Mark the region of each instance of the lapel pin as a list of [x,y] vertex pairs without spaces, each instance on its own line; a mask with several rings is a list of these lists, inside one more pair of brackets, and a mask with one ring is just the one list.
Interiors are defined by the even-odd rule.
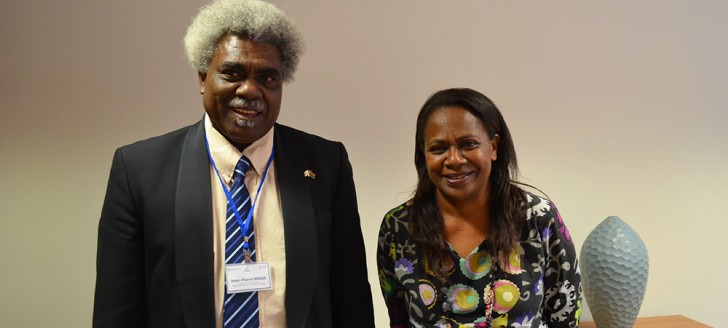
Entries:
[[309,170],[305,170],[307,171],[304,171],[304,176],[313,180],[314,178],[315,180],[316,175],[313,171]]

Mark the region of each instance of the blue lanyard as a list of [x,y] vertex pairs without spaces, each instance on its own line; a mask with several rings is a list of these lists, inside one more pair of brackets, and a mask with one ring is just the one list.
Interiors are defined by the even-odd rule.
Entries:
[[[232,204],[232,209],[243,234],[245,236],[249,235],[253,213],[262,187],[274,157],[274,149],[271,150],[271,153],[266,165],[261,181],[257,189],[255,197],[250,210],[244,222],[237,208],[237,204],[235,203],[229,190],[226,186],[221,177],[211,154],[207,137],[205,136],[206,147],[209,158],[213,168],[221,184],[229,203]],[[249,245],[246,237],[243,243],[243,250],[249,250]]]

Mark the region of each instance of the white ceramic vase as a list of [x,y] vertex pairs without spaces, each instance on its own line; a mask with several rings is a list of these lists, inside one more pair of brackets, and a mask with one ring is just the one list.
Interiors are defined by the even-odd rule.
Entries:
[[587,237],[581,249],[580,257],[584,294],[596,326],[600,328],[632,328],[637,317],[645,294],[649,267],[647,249],[637,233],[633,229],[617,216],[610,216],[600,223]]

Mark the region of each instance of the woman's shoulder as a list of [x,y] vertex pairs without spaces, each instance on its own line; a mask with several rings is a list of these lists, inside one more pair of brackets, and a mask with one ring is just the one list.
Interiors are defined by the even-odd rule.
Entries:
[[523,191],[525,195],[526,199],[527,205],[529,208],[540,207],[549,207],[553,204],[551,204],[551,200],[544,196],[539,195],[529,191]]
[[400,205],[391,209],[385,214],[381,224],[381,231],[389,230],[393,230],[397,231],[404,230],[408,230],[409,213],[411,209],[411,201],[408,201]]
[[527,215],[527,220],[535,219],[548,219],[552,217],[555,209],[555,206],[551,200],[543,196],[538,195],[528,191],[524,191],[526,199]]
[[399,220],[407,220],[408,215],[412,205],[411,200],[391,209],[385,214],[384,219],[385,221],[394,219]]

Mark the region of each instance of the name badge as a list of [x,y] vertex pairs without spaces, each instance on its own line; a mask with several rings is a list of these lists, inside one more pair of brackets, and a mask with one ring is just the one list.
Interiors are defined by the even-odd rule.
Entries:
[[266,290],[272,289],[272,282],[269,264],[266,262],[254,262],[248,263],[227,264],[225,276],[228,294]]

